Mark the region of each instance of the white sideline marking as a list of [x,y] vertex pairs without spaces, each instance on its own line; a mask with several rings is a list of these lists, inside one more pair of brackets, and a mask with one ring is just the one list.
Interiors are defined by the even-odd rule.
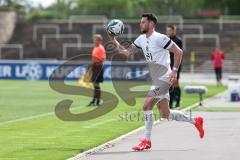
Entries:
[[87,129],[91,128],[95,128],[97,126],[101,125],[112,122],[118,120],[117,118],[112,118],[114,119],[110,119],[100,122],[96,123],[91,125],[92,124],[82,127],[85,128],[89,128]]
[[[56,113],[54,112],[49,112],[47,113],[42,114],[26,117],[25,117],[13,120],[2,122],[0,122],[0,126],[2,126],[8,124],[14,123],[22,121],[30,120],[32,119],[39,118],[51,115],[53,115]],[[84,107],[76,107],[70,110],[74,111],[72,110],[82,109],[86,107],[87,106],[82,106]],[[113,101],[114,100],[109,100],[107,101],[103,102],[105,103],[109,103]],[[130,99],[134,97],[129,97],[126,99]]]
[[0,126],[13,123],[23,121],[29,120],[33,119],[47,116],[52,115],[55,113],[53,112],[48,112],[50,113],[46,113],[38,115],[37,115],[26,117],[21,118],[13,120],[2,122],[1,121]]
[[[100,122],[88,125],[83,127],[84,128],[95,128],[97,126],[102,125],[115,121],[119,120],[119,118],[114,118],[110,119]],[[129,112],[129,114],[131,114],[139,112],[140,111],[132,111],[134,112]]]
[[[37,115],[29,116],[30,117],[25,117],[13,120],[2,122],[1,121],[0,126],[4,125],[18,122],[22,121],[26,121],[29,120],[43,117],[53,115],[56,113],[54,112],[50,112],[46,113]],[[85,106],[83,107],[76,107],[72,109],[71,110],[71,111],[79,109],[81,109],[85,108]]]

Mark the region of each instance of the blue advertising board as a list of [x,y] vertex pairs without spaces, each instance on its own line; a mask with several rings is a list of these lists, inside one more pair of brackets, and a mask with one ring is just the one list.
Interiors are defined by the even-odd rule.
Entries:
[[[0,79],[4,79],[25,80],[48,80],[50,76],[54,70],[66,61],[57,61],[45,60],[47,61],[29,60],[17,61],[11,60],[0,60]],[[139,81],[140,80],[144,80],[147,76],[143,76],[148,72],[146,68],[146,64],[142,63],[122,63],[112,65],[109,61],[104,64],[104,80],[129,80],[140,77]],[[85,73],[89,65],[83,62],[81,63],[68,65],[68,67],[64,67],[61,71],[60,69],[58,74],[60,76],[69,72],[69,67],[74,67],[75,69],[67,75],[66,80],[75,80],[79,79],[79,77]]]

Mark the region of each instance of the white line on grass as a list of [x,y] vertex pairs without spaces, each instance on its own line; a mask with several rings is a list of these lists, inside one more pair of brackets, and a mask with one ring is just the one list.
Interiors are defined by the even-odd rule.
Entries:
[[48,112],[50,113],[46,113],[38,115],[37,115],[26,117],[21,118],[13,120],[2,122],[1,121],[0,126],[2,126],[8,124],[14,123],[22,121],[30,120],[33,119],[47,116],[55,114],[54,112]]
[[[54,112],[50,112],[46,113],[37,115],[30,116],[16,119],[15,120],[11,120],[3,122],[0,122],[0,126],[1,126],[14,123],[18,122],[25,121],[38,118],[44,117],[48,116],[53,115],[56,113]],[[71,110],[71,111],[79,109],[82,109],[86,107],[86,106],[82,107],[75,107],[72,109]],[[104,102],[106,105],[106,103],[110,103],[114,101],[113,100],[109,100]],[[134,97],[129,97],[126,99],[130,99]],[[103,106],[98,106],[101,107],[105,107]]]
[[[94,128],[98,126],[102,125],[115,121],[119,120],[119,118],[114,118],[110,119],[100,122],[88,125],[87,125],[82,128]],[[129,114],[137,113],[139,111],[132,111],[134,112],[129,112]]]
[[116,121],[119,119],[115,118],[111,118],[113,119],[110,119],[100,122],[93,124],[88,125],[83,127],[84,128],[89,128],[87,129],[91,128],[95,128],[96,126],[103,125],[107,123],[114,122],[112,121]]
[[[3,122],[0,123],[0,127],[1,126],[14,123],[24,121],[30,120],[34,119],[48,116],[55,115],[55,112],[50,112],[46,113],[37,115],[30,116],[17,119]],[[71,110],[71,111],[78,110],[85,108],[86,106],[82,107],[75,107],[72,109]]]

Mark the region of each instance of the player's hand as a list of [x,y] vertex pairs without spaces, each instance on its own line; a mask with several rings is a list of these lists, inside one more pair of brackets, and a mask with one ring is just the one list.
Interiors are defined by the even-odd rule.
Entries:
[[111,42],[117,46],[119,47],[120,45],[115,36],[108,32],[107,32],[110,42]]
[[113,42],[116,40],[114,35],[113,35],[106,30],[108,29],[104,30],[106,31],[110,41]]
[[177,80],[177,72],[173,70],[172,71],[170,74],[170,82],[173,84],[175,84]]
[[115,41],[115,37],[111,34],[107,32],[108,36],[110,41],[113,42]]

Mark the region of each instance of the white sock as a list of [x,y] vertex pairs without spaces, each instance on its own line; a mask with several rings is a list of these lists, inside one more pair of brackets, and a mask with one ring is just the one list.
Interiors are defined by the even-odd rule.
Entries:
[[195,122],[194,118],[185,114],[181,111],[174,110],[170,110],[170,113],[168,119],[171,120],[181,121],[188,122],[194,124],[195,124]]
[[144,111],[145,128],[145,139],[150,141],[151,137],[151,133],[153,124],[153,111],[151,110],[147,110],[149,111]]

